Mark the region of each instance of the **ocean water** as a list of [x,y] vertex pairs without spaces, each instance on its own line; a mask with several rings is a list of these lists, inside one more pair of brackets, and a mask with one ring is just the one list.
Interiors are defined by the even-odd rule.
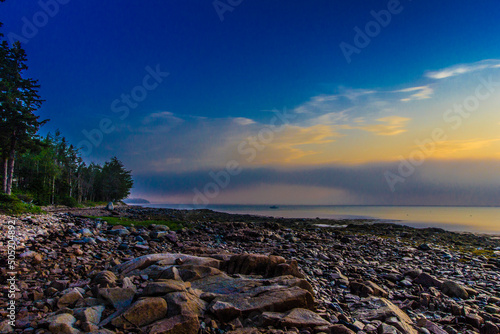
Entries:
[[[210,205],[203,208],[222,212],[259,215],[266,216],[292,218],[321,218],[344,219],[355,218],[380,220],[384,222],[392,222],[417,228],[432,227],[437,227],[452,231],[458,231],[495,234],[500,235],[500,207],[472,207],[432,206],[350,206],[346,205],[338,206],[281,205],[274,209],[264,205]],[[159,208],[192,209],[194,206],[170,204],[146,204],[143,206]]]

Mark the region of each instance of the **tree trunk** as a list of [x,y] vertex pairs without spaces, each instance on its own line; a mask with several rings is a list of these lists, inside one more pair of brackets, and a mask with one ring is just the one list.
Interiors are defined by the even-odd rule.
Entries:
[[15,161],[15,151],[11,152],[8,164],[8,179],[6,193],[7,195],[11,195],[12,190],[13,176],[14,167]]
[[55,189],[55,176],[53,176],[52,189],[52,199],[51,204],[54,205]]
[[4,157],[5,158],[2,158],[3,176],[3,182],[2,189],[3,193],[5,193],[7,192],[8,174],[7,172],[8,168],[8,159]]

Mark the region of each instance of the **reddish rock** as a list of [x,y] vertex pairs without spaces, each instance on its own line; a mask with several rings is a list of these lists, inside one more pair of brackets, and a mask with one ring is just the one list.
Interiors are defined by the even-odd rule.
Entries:
[[154,323],[147,327],[142,329],[143,332],[151,334],[197,334],[201,325],[197,316],[181,315],[176,316],[161,320]]
[[119,327],[127,326],[131,324],[139,327],[147,325],[167,316],[167,303],[163,298],[153,297],[139,300],[136,302],[122,314],[111,321],[112,325]]

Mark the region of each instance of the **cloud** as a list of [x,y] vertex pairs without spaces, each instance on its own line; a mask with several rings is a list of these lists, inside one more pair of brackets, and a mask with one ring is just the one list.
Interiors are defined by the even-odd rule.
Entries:
[[234,120],[233,121],[238,124],[241,125],[248,125],[255,124],[256,122],[250,119],[242,117],[237,117],[232,119]]
[[404,128],[411,119],[409,118],[397,116],[389,116],[381,118],[375,120],[383,124],[371,124],[363,126],[358,126],[350,127],[348,128],[354,129],[358,129],[374,133],[378,135],[387,136],[397,135],[401,133],[408,131]]
[[400,101],[405,102],[407,102],[413,100],[419,100],[426,99],[430,98],[434,91],[429,85],[424,85],[426,86],[420,86],[407,88],[399,90],[394,91],[394,92],[399,93],[416,92],[405,98],[401,98]]
[[303,127],[292,125],[287,125],[280,131],[275,133],[274,137],[261,153],[258,154],[253,164],[277,164],[288,163],[299,160],[305,157],[321,153],[321,145],[334,142],[340,135],[335,129],[329,126],[320,124],[308,127]]
[[431,71],[426,73],[426,77],[433,79],[443,79],[464,74],[493,68],[500,68],[500,60],[496,59],[491,60],[483,60],[475,63],[455,65],[447,68],[436,71]]
[[[244,168],[241,173],[230,178],[227,186],[220,190],[220,195],[210,199],[210,204],[227,203],[229,198],[234,203],[248,203],[249,196],[245,192],[250,189],[254,203],[259,202],[259,196],[266,200],[259,204],[276,203],[305,203],[300,199],[311,199],[307,204],[346,204],[342,197],[347,198],[349,204],[412,205],[498,205],[500,196],[500,161],[483,160],[436,161],[426,161],[424,168],[416,170],[415,175],[398,184],[395,192],[391,192],[384,176],[385,171],[398,172],[398,163],[370,163],[356,166],[336,165],[302,168]],[[188,172],[136,175],[137,187],[135,191],[142,193],[147,190],[151,196],[162,197],[176,196],[185,203],[191,204],[196,190],[203,192],[206,185],[215,182],[212,176],[224,170],[212,169]],[[326,196],[322,199],[306,196],[307,192],[317,192]],[[343,195],[330,197],[333,193]],[[267,196],[270,192],[274,196]]]
[[441,141],[436,143],[436,150],[433,156],[435,157],[448,158],[453,156],[460,152],[467,151],[475,151],[474,153],[480,153],[476,151],[478,151],[485,148],[490,147],[492,144],[500,141],[500,139],[492,138],[494,139],[481,139],[476,138],[476,139],[457,140],[453,140]]
[[[278,121],[279,131],[271,131],[270,120],[276,113],[260,113],[250,118],[238,116],[221,118],[180,115],[165,110],[142,116],[138,113],[124,126],[108,137],[106,147],[122,158],[137,178],[137,190],[188,200],[194,187],[202,187],[211,180],[209,172],[222,170],[228,161],[236,160],[244,170],[241,176],[235,177],[220,200],[247,200],[252,196],[243,194],[248,191],[258,198],[260,193],[270,193],[283,196],[278,203],[292,202],[298,204],[301,194],[310,191],[325,195],[340,194],[358,204],[455,204],[492,203],[500,191],[493,189],[491,180],[500,179],[500,175],[487,173],[488,168],[500,167],[499,161],[478,161],[472,159],[500,159],[500,145],[497,113],[500,97],[496,92],[471,112],[447,114],[448,118],[442,117],[457,104],[463,104],[465,96],[473,96],[480,81],[466,74],[481,71],[492,75],[492,82],[497,83],[500,61],[490,61],[455,66],[439,71],[429,72],[421,79],[403,86],[372,89],[338,88],[335,94],[323,93],[312,97],[289,110],[292,116],[287,124]],[[416,171],[400,185],[396,194],[390,192],[383,174],[388,170],[397,172],[399,156],[409,157],[416,148],[415,143],[425,141],[436,127],[442,129],[448,140],[436,143],[436,149]],[[452,128],[459,116],[461,121],[459,132]],[[464,161],[469,161],[460,175],[456,173]],[[430,159],[447,160],[442,165]],[[116,136],[116,142],[112,142],[111,136]],[[454,80],[438,80],[450,77]]]

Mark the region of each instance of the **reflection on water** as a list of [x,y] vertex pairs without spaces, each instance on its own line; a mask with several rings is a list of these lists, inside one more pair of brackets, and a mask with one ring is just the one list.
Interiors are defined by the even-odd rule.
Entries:
[[[387,221],[394,221],[398,223],[414,227],[438,227],[454,231],[482,232],[500,234],[500,207],[452,207],[430,206],[295,206],[282,206],[272,209],[268,206],[258,205],[210,205],[208,209],[232,213],[255,214],[269,216],[291,218],[328,218],[341,219],[350,218],[379,219]],[[183,205],[155,204],[148,204],[149,207],[175,208],[182,209],[191,207]]]

